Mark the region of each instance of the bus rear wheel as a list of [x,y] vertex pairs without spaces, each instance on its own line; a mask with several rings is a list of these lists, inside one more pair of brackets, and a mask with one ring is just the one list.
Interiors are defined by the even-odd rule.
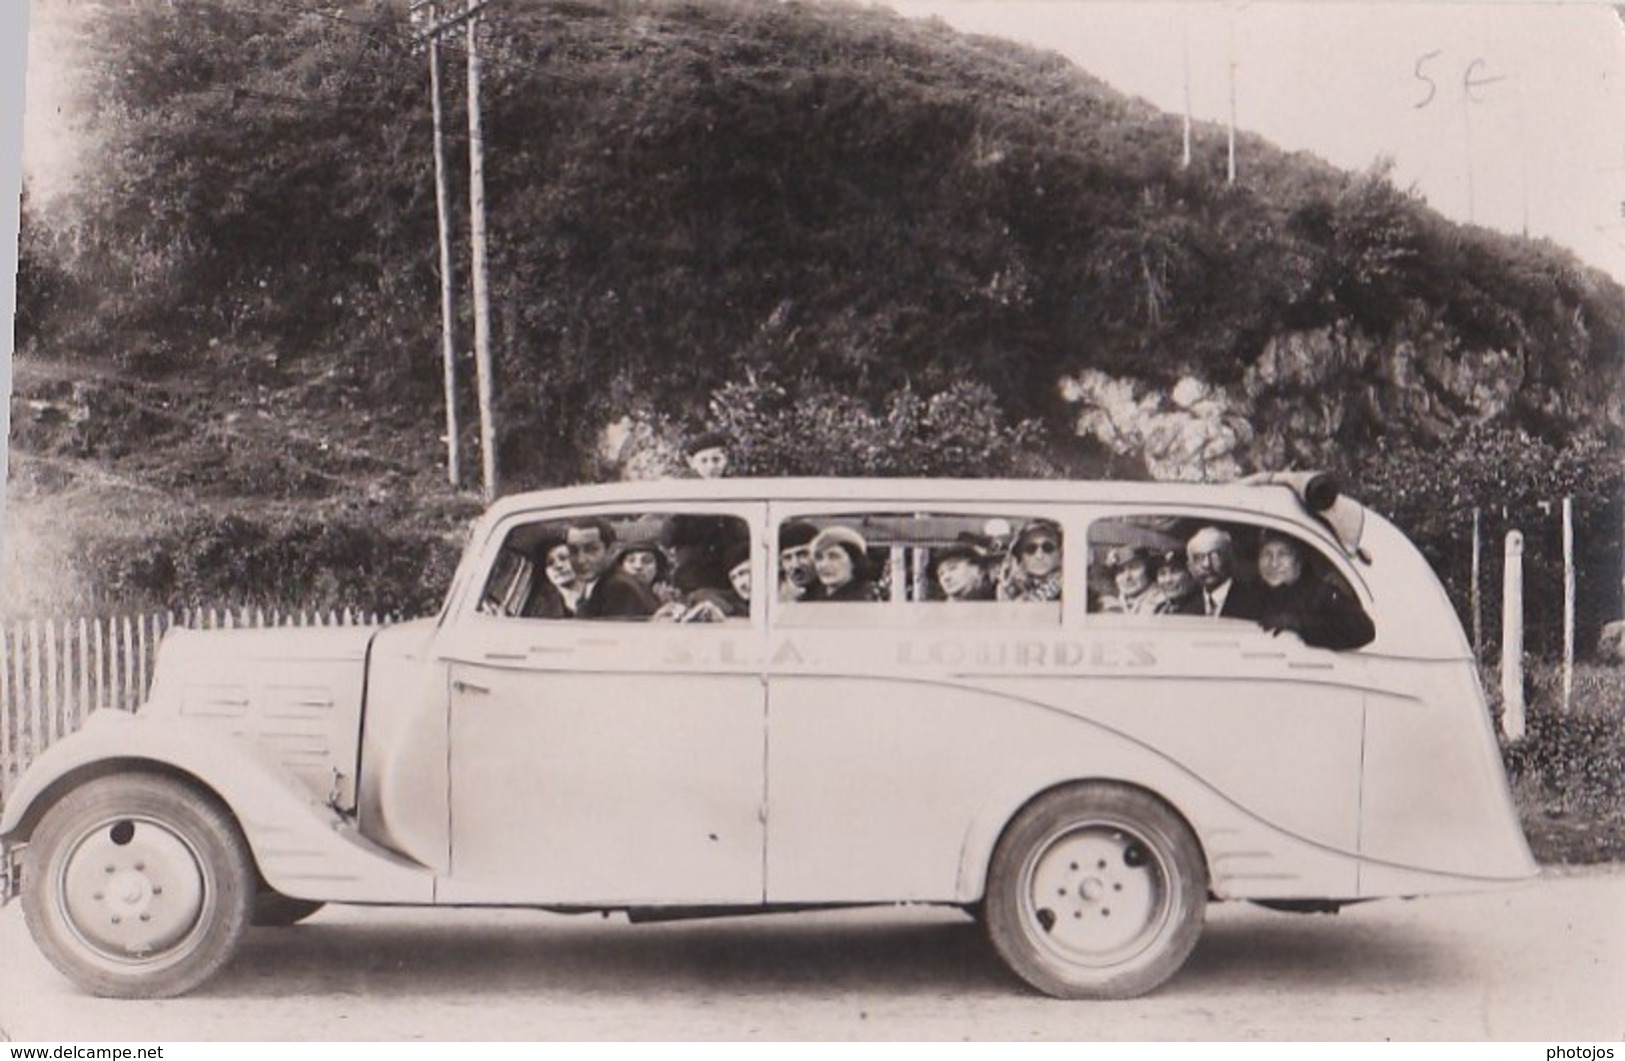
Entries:
[[1138,788],[1107,782],[1087,782],[1055,790],[1038,797],[1011,821],[995,849],[987,885],[985,924],[994,950],[1019,977],[1045,994],[1067,999],[1117,999],[1139,996],[1163,983],[1184,964],[1200,935],[1205,916],[1207,877],[1200,846],[1186,822],[1161,800]]
[[256,877],[249,849],[230,813],[216,800],[173,778],[151,774],[104,776],[73,790],[44,815],[25,850],[23,904],[26,923],[43,953],[67,977],[92,994],[124,998],[164,998],[186,993],[216,973],[233,955],[250,920]]

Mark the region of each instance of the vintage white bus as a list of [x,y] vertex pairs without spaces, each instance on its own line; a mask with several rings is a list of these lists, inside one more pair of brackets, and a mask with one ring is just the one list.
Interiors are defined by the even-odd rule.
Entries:
[[1396,528],[1310,475],[1219,486],[1051,481],[699,480],[580,487],[506,497],[478,521],[439,616],[380,629],[178,631],[165,638],[148,702],[136,713],[102,712],[35,762],[3,804],[0,874],[46,956],[95,994],[147,997],[187,992],[227,962],[250,923],[292,923],[327,903],[483,905],[625,912],[636,920],[883,904],[946,904],[982,920],[994,949],[1020,978],[1052,996],[1096,998],[1143,994],[1176,972],[1197,942],[1208,902],[1252,900],[1288,909],[1511,885],[1535,873],[1513,806],[1472,656],[1450,604],[1424,559]]

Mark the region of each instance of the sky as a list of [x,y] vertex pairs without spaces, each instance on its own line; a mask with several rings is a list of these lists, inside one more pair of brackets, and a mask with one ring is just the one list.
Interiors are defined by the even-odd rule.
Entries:
[[1595,3],[1443,3],[1225,2],[1173,3],[1082,0],[888,0],[882,5],[908,17],[938,16],[957,29],[1015,39],[1058,52],[1109,84],[1175,114],[1182,112],[1188,82],[1192,117],[1224,123],[1230,115],[1233,61],[1236,123],[1288,150],[1308,150],[1343,168],[1364,169],[1383,156],[1393,158],[1395,184],[1414,189],[1448,218],[1556,241],[1625,283],[1625,18],[1617,8]]

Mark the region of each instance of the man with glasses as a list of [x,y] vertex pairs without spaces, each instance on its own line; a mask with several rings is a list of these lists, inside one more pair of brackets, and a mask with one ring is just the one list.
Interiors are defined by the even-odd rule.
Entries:
[[1207,616],[1257,620],[1262,609],[1256,584],[1237,583],[1234,577],[1234,544],[1231,535],[1221,528],[1210,526],[1199,530],[1187,541],[1186,552],[1189,571],[1201,590],[1202,610]]

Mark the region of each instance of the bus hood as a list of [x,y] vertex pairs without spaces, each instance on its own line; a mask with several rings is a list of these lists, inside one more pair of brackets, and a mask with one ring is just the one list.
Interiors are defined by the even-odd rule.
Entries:
[[352,806],[368,649],[377,627],[315,627],[200,631],[181,629],[171,631],[161,644],[149,697],[138,713],[143,717],[170,716],[225,731],[259,745],[317,796],[344,809]]

